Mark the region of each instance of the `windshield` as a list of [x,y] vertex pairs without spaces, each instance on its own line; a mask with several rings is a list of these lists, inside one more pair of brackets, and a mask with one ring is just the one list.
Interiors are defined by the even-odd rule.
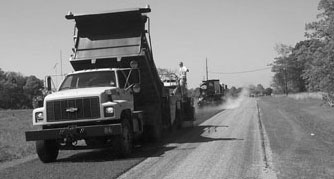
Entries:
[[59,90],[72,89],[81,88],[100,87],[115,87],[116,85],[115,79],[115,75],[114,71],[100,71],[98,72],[91,72],[68,75],[63,82]]

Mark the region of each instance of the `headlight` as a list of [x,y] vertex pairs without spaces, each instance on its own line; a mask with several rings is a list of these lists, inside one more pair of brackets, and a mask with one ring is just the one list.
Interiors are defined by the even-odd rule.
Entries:
[[35,121],[36,123],[41,122],[44,120],[43,112],[36,112],[35,115]]
[[108,106],[110,107],[105,107],[104,110],[104,116],[107,117],[113,117],[114,115],[114,107],[112,107]]

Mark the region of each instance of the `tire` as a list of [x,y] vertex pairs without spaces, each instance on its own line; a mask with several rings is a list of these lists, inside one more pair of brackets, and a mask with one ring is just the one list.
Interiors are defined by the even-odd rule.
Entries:
[[140,142],[145,143],[157,143],[161,141],[162,137],[162,128],[157,125],[145,125],[144,127],[144,131],[142,136]]
[[195,121],[195,108],[192,106],[190,106],[190,108],[188,116],[188,120],[193,121]]
[[162,129],[161,125],[157,124],[153,126],[152,127],[152,142],[156,142],[156,143],[161,141],[162,137]]
[[44,163],[48,163],[56,161],[57,157],[59,153],[59,144],[54,140],[39,140],[41,141],[36,141],[36,149],[39,159]]
[[185,115],[185,111],[184,104],[181,100],[180,107],[180,109],[176,111],[178,111],[177,115],[178,114],[177,118],[178,120],[176,124],[177,124],[177,129],[181,129],[182,128],[182,124],[186,116]]
[[133,132],[128,118],[122,118],[122,133],[120,136],[116,137],[115,141],[114,146],[118,155],[121,157],[125,157],[131,154],[132,153],[134,136],[133,137]]

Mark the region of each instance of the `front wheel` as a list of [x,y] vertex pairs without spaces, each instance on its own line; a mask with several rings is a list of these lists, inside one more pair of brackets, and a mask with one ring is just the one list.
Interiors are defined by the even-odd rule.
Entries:
[[44,163],[48,163],[52,162],[56,160],[59,152],[59,144],[54,140],[39,140],[41,141],[36,141],[36,149],[39,159]]
[[122,121],[122,134],[115,139],[115,141],[114,146],[117,151],[118,155],[122,157],[125,157],[131,154],[132,153],[133,145],[133,132],[129,121],[127,118],[123,118]]

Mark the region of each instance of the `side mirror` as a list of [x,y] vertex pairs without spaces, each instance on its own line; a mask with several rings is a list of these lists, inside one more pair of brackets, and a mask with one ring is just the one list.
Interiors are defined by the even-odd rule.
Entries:
[[137,82],[136,84],[132,84],[125,89],[125,91],[129,91],[127,90],[131,89],[133,93],[139,93],[140,91],[140,86]]
[[140,86],[140,85],[141,84],[137,83],[133,85],[132,89],[134,93],[139,93],[141,89]]
[[51,76],[47,76],[47,90],[50,91],[52,90],[51,79],[52,81]]

